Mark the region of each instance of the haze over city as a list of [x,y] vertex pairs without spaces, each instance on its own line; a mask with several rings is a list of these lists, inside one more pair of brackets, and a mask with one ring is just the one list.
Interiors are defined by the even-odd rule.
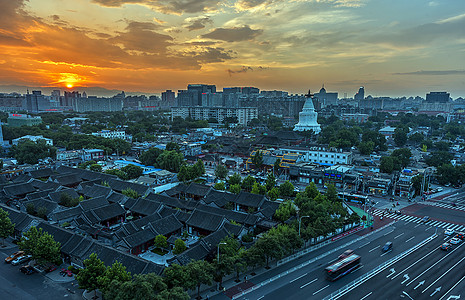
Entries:
[[183,89],[190,83],[216,84],[219,88],[234,86],[255,86],[261,89],[287,90],[291,93],[302,93],[309,88],[319,89],[324,82],[326,88],[352,97],[360,86],[365,86],[368,94],[375,96],[424,96],[429,91],[448,91],[453,99],[465,95],[465,7],[462,0],[439,1],[405,0],[384,1],[360,0],[306,0],[296,1],[250,0],[228,1],[202,0],[197,1],[135,0],[81,0],[75,1],[53,0],[10,0],[0,2],[0,84],[11,91],[26,92],[5,86],[54,87],[69,88],[98,87],[129,92],[158,93],[166,89]]

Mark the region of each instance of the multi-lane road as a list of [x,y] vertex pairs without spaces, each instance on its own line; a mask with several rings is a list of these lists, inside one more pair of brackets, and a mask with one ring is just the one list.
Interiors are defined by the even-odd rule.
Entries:
[[[426,239],[435,233],[435,228],[425,225],[419,224],[416,227],[409,223],[398,221],[393,225],[386,228],[374,235],[362,239],[346,247],[353,250],[362,257],[363,267],[360,269],[334,282],[328,281],[325,277],[324,268],[332,262],[337,260],[338,255],[342,253],[346,248],[342,248],[340,251],[334,252],[319,260],[268,284],[238,299],[323,299],[334,291],[343,287],[352,281],[373,269],[384,262],[413,247],[417,244]],[[382,252],[382,248],[388,241],[393,242],[393,247],[392,251],[386,252]]]
[[344,296],[338,299],[362,299],[366,300],[375,299],[460,299],[456,297],[464,296],[465,280],[465,243],[463,242],[452,247],[451,251],[445,251],[440,249],[441,244],[450,237],[445,236],[441,233],[438,237],[416,251],[412,254],[407,256],[377,275],[358,287],[352,290]]

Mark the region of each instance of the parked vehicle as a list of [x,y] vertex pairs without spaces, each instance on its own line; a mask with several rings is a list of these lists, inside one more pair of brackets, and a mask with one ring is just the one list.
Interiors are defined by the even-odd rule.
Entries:
[[9,256],[5,258],[5,263],[11,263],[11,262],[19,257],[24,255],[25,254],[24,251],[17,251],[15,252]]
[[354,250],[350,249],[347,249],[347,250],[343,252],[343,253],[339,255],[338,259],[343,259],[349,256],[354,253]]
[[11,262],[12,265],[15,266],[25,262],[28,262],[31,258],[32,260],[32,255],[25,255],[21,256]]
[[27,275],[30,275],[36,272],[34,268],[32,266],[28,265],[25,265],[20,268],[20,270],[21,272]]
[[428,216],[426,216],[422,218],[422,222],[425,223],[429,221],[430,219],[430,217]]
[[57,269],[56,266],[52,265],[47,268],[45,270],[46,273],[49,273]]
[[465,237],[465,233],[461,232],[457,232],[456,236],[454,237],[461,239],[462,241]]

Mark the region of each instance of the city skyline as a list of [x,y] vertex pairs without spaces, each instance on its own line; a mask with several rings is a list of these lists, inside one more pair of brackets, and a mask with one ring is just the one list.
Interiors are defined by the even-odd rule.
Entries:
[[83,0],[75,1],[47,0],[13,0],[0,3],[0,85],[71,88],[88,87],[101,87],[111,90],[157,94],[167,89],[175,90],[185,89],[188,83],[216,84],[219,88],[235,86],[254,86],[264,90],[280,90],[301,94],[310,88],[316,91],[324,84],[328,91],[337,91],[341,99],[345,93],[352,98],[359,86],[365,86],[368,96],[422,96],[431,91],[449,91],[452,98],[465,97],[465,39],[465,8],[460,0],[444,1],[407,1],[333,0],[283,1],[262,0],[216,1],[212,0],[190,1],[140,0]]

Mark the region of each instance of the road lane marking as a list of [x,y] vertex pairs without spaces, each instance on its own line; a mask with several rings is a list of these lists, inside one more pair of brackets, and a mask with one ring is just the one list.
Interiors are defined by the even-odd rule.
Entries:
[[403,233],[400,234],[394,237],[394,239],[396,239],[401,236],[405,234]]
[[394,274],[396,272],[394,268],[392,268],[388,271],[390,271],[390,274],[386,276],[388,278]]
[[256,300],[260,300],[264,298],[264,294],[263,296],[260,297]]
[[380,246],[379,244],[378,246],[368,251],[371,252],[381,247]]
[[406,243],[415,238],[415,236],[413,236],[407,240],[406,239]]
[[373,292],[371,292],[369,293],[360,299],[361,300],[363,300],[370,296]]
[[290,281],[290,283],[291,283],[307,275],[309,273],[306,273]]
[[450,268],[438,278],[426,288],[421,292],[423,293],[428,289],[434,284],[438,281],[454,268],[460,263],[464,260],[465,260],[465,257],[464,257],[459,261],[455,264],[455,265]]
[[300,287],[301,289],[318,280],[317,279],[317,278],[305,284]]
[[407,275],[409,274],[406,274],[403,276],[404,280],[400,283],[403,284],[411,278]]
[[368,245],[372,242],[368,242],[359,247],[360,248]]
[[385,233],[384,236],[385,236],[395,231],[393,229],[392,231]]
[[387,251],[380,255],[381,257],[391,252],[392,252],[392,250],[388,250],[390,251]]
[[326,286],[317,291],[312,294],[315,295],[325,289],[329,287],[329,285],[326,285]]
[[459,284],[465,279],[465,276],[463,277],[453,286],[452,287],[452,288],[447,291],[439,300],[441,300]]
[[427,257],[433,253],[435,252],[433,251],[430,252],[426,255],[424,256],[420,259],[415,262],[400,272],[396,275],[391,278],[391,280],[392,280],[401,275],[401,274],[409,269]]
[[413,227],[415,228],[419,227],[419,226],[423,224],[420,224],[422,223],[418,224],[415,226]]
[[[439,263],[450,255],[462,246],[464,244],[461,244],[446,255],[444,256],[438,261],[432,265],[431,266],[416,277],[413,280],[407,284],[407,286],[409,285],[417,279],[428,271]],[[441,250],[436,250],[439,251]],[[434,252],[429,252],[432,253]]]
[[430,229],[432,229],[432,227],[429,227],[424,230],[426,231]]

